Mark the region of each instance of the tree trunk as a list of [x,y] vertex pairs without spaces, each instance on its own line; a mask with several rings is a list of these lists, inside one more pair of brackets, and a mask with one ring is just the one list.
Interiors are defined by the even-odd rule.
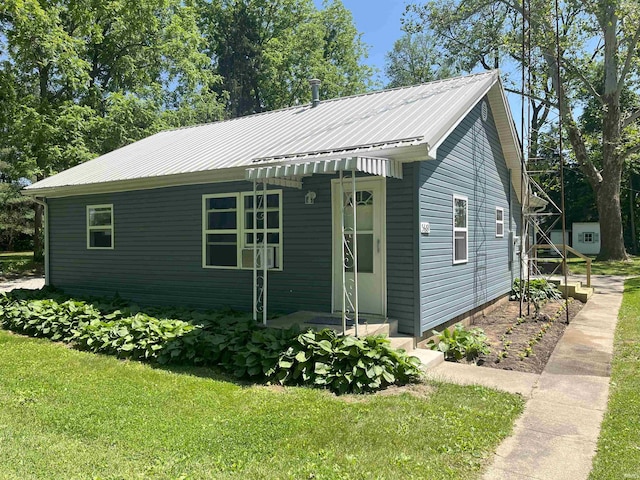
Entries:
[[596,199],[600,225],[600,232],[601,248],[596,260],[629,260],[624,246],[623,227],[621,213],[620,195],[621,175],[621,169],[612,169],[604,175],[598,189]]

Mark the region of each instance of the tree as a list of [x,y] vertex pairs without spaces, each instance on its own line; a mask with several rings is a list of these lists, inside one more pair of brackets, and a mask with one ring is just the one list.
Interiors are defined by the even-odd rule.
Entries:
[[[191,3],[179,0],[99,1],[79,0],[75,1],[43,2],[35,0],[6,0],[0,7],[0,99],[7,100],[0,108],[0,128],[3,133],[0,154],[13,178],[27,177],[38,180],[164,128],[199,120],[200,114],[207,119],[219,118],[221,111],[211,90],[217,79],[209,67],[209,58],[202,53],[202,39],[197,28],[194,8]],[[38,205],[35,217],[35,257],[41,257],[42,251],[39,232],[42,224],[42,210]],[[211,108],[202,108],[203,99],[211,104]]]
[[15,251],[20,241],[33,236],[33,222],[34,212],[32,199],[21,195],[20,190],[22,186],[19,182],[8,177],[7,173],[3,173],[6,169],[6,165],[0,162],[0,249],[5,249],[9,251]]
[[234,117],[271,110],[308,102],[309,98],[308,79],[316,77],[322,80],[321,95],[325,98],[361,93],[368,88],[372,72],[370,68],[360,61],[366,56],[366,50],[355,27],[350,13],[339,0],[325,3],[323,9],[317,10],[311,0],[222,0],[215,2],[200,0],[200,27],[207,40],[207,50],[215,71],[223,80],[217,89],[218,93],[227,95],[227,115]]
[[[638,47],[640,38],[640,4],[623,0],[602,0],[598,2],[579,2],[571,0],[560,1],[559,30],[559,42],[555,41],[556,17],[552,3],[539,0],[532,0],[524,7],[520,0],[498,0],[491,2],[480,0],[451,0],[443,4],[430,3],[413,7],[419,19],[426,20],[432,25],[445,19],[452,25],[458,26],[467,22],[484,9],[492,7],[504,12],[505,22],[496,24],[487,32],[483,32],[472,45],[483,45],[482,38],[497,40],[514,52],[522,40],[518,35],[518,19],[525,15],[529,28],[528,34],[537,64],[544,75],[543,84],[548,86],[554,97],[539,99],[546,105],[559,109],[572,154],[595,194],[601,230],[602,247],[599,258],[605,260],[619,260],[628,258],[624,246],[620,198],[621,182],[625,161],[640,151],[640,137],[638,133],[640,114],[640,105],[636,104],[626,108],[621,102],[622,93],[627,89],[637,91],[640,72],[640,55]],[[580,121],[579,113],[591,99],[601,111],[597,145],[589,144],[589,136]],[[440,24],[440,31],[450,28]],[[489,41],[490,45],[498,46],[496,42]],[[601,68],[602,76],[596,75]]]
[[387,53],[385,71],[389,81],[388,87],[396,87],[412,85],[450,77],[457,73],[456,66],[451,64],[455,63],[437,48],[434,37],[423,32],[409,33],[404,34],[401,38],[395,41],[392,51]]

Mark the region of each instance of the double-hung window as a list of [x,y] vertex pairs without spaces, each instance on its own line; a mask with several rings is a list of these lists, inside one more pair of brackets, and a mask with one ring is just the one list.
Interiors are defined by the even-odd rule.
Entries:
[[453,198],[453,264],[464,263],[468,262],[468,199],[465,197],[454,195]]
[[86,207],[87,248],[88,249],[114,249],[114,225],[113,204],[107,204],[105,205],[90,205]]
[[495,221],[496,225],[495,236],[498,237],[504,237],[504,209],[500,207],[496,207],[495,216]]
[[267,191],[266,196],[261,192],[256,195],[256,208],[254,208],[254,197],[253,192],[207,195],[203,195],[203,268],[224,268],[253,269],[254,249],[257,241],[258,259],[263,258],[263,242],[266,220],[267,252],[267,266],[271,269],[282,270],[282,198],[281,191]]
[[239,194],[224,194],[222,195],[209,195],[203,197],[203,265],[213,267],[219,267],[238,268],[238,257],[237,253],[239,232],[238,223]]

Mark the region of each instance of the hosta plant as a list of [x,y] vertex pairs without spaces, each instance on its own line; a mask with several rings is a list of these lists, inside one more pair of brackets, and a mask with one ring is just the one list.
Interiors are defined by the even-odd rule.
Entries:
[[445,359],[458,361],[464,359],[472,361],[476,360],[482,354],[486,355],[490,353],[487,337],[483,330],[479,328],[467,329],[461,324],[457,324],[452,331],[449,329],[445,329],[441,332],[433,331],[436,339],[432,339],[426,344],[429,348],[443,352]]

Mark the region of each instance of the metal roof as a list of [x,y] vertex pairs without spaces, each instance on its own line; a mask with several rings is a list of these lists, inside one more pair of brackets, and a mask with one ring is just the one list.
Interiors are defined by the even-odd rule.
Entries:
[[[228,178],[222,171],[237,168],[249,168],[286,162],[297,158],[341,154],[349,156],[366,152],[365,157],[393,156],[392,150],[407,146],[423,145],[429,157],[435,158],[435,149],[475,105],[493,89],[489,98],[494,114],[504,117],[497,122],[503,141],[511,144],[509,155],[518,154],[517,141],[497,70],[483,73],[412,86],[323,101],[314,108],[309,104],[203,125],[161,132],[40,181],[26,188],[30,195],[46,194],[61,190],[76,191],[79,186],[95,186],[97,191],[108,191],[109,186],[126,183],[140,185],[143,178],[146,188],[179,183],[181,178],[193,180],[195,174],[210,181],[217,176]],[[511,158],[509,163],[519,165],[519,159]]]

